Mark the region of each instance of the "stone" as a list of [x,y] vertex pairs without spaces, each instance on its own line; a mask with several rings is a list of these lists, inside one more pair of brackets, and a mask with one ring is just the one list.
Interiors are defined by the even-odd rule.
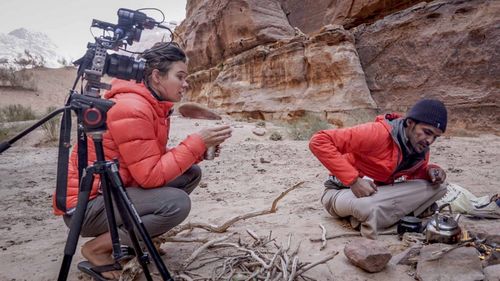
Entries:
[[457,280],[466,281],[484,280],[484,277],[478,251],[474,248],[470,247],[459,247],[446,253],[437,259],[431,259],[433,253],[438,252],[453,245],[437,243],[424,246],[421,250],[416,273],[418,280],[423,281],[432,281],[436,280],[445,281],[453,281]]
[[382,271],[391,258],[392,256],[385,244],[381,242],[376,240],[372,240],[365,238],[359,238],[355,239],[345,246],[344,251],[345,255],[351,263],[359,267],[368,272],[373,273]]
[[483,269],[485,277],[484,281],[500,281],[500,264],[496,264],[498,265],[489,266]]
[[252,129],[252,133],[258,136],[264,136],[266,133],[266,129],[261,127],[257,127]]

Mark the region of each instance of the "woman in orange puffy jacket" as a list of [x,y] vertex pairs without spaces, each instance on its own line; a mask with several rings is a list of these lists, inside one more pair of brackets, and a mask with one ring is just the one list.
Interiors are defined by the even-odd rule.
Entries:
[[[188,86],[186,81],[187,69],[185,53],[174,43],[157,43],[150,49],[144,52],[143,57],[146,61],[144,83],[138,83],[116,79],[112,81],[112,89],[105,93],[105,98],[116,102],[107,114],[107,124],[108,130],[103,136],[105,159],[118,159],[120,175],[129,195],[150,235],[154,237],[162,234],[182,222],[190,212],[190,202],[189,195],[201,180],[201,169],[195,164],[202,160],[207,147],[216,146],[231,136],[230,126],[219,126],[205,129],[190,135],[177,146],[170,149],[166,147],[168,138],[170,121],[169,117],[174,103],[180,101]],[[82,245],[81,253],[94,266],[112,264],[112,243],[108,228],[103,198],[99,190],[99,179],[95,178],[81,232],[82,237],[96,237]],[[74,148],[71,156],[68,173],[68,182],[66,206],[69,211],[63,214],[54,204],[54,212],[63,216],[65,223],[70,226],[72,211],[76,205],[78,193],[78,168],[77,149]],[[95,154],[93,142],[89,137],[88,150],[88,162],[90,166],[95,160]],[[121,228],[121,218],[116,216],[121,240],[129,242],[127,236]],[[95,273],[107,278],[119,278],[118,272]]]

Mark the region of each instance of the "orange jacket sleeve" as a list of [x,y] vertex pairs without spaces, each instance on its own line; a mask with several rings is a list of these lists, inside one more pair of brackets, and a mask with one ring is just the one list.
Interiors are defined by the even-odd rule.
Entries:
[[[376,126],[384,126],[379,123],[366,123],[351,128],[327,130],[319,131],[311,138],[309,146],[311,151],[328,170],[341,181],[345,185],[350,187],[360,175],[359,171],[342,155],[346,154],[356,154],[360,155],[368,153],[378,146],[380,141],[386,139],[380,136],[381,130]],[[387,132],[383,128],[381,132]]]
[[176,147],[167,151],[160,144],[155,133],[154,122],[157,122],[151,109],[143,104],[133,101],[130,103],[124,102],[117,104],[109,111],[107,123],[109,131],[114,141],[117,145],[121,157],[121,161],[125,162],[133,178],[141,187],[148,188],[152,188],[162,186],[179,176],[201,158],[206,148],[204,143],[200,136],[196,134],[190,135]]

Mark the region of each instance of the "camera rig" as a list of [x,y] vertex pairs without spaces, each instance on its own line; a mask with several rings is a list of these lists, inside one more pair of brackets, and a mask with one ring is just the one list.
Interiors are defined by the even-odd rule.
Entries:
[[[0,143],[0,153],[9,148],[12,144],[50,119],[62,112],[59,142],[55,204],[58,209],[72,216],[69,233],[64,251],[64,256],[59,274],[58,281],[63,281],[67,278],[72,258],[75,252],[94,179],[94,174],[99,174],[101,181],[101,188],[104,198],[109,230],[111,234],[115,270],[121,267],[119,262],[125,255],[119,240],[113,208],[114,201],[129,235],[138,260],[148,281],[153,281],[147,266],[151,256],[163,280],[173,280],[164,264],[136,210],[126,192],[120,177],[117,161],[106,161],[102,142],[104,133],[107,129],[105,117],[115,102],[100,98],[100,90],[112,88],[109,84],[101,82],[101,78],[105,75],[125,80],[134,80],[138,83],[143,80],[146,62],[142,59],[136,59],[134,55],[141,54],[125,50],[127,46],[139,41],[143,30],[157,27],[167,29],[172,37],[172,32],[168,27],[161,24],[166,17],[158,10],[163,16],[163,20],[159,23],[141,11],[121,8],[117,11],[118,23],[114,24],[93,19],[91,27],[102,29],[103,35],[95,38],[95,43],[88,43],[85,55],[73,63],[78,66],[77,76],[64,107],[52,112],[8,141]],[[66,209],[67,179],[72,121],[71,116],[72,110],[77,115],[77,124],[79,188],[78,202],[76,208]],[[96,153],[96,162],[87,168],[87,136],[92,138]],[[108,54],[108,50],[121,50],[134,54],[129,56],[116,53]],[[75,90],[80,80],[86,83],[80,94]],[[148,254],[143,251],[135,231],[140,234],[141,240],[148,250]]]

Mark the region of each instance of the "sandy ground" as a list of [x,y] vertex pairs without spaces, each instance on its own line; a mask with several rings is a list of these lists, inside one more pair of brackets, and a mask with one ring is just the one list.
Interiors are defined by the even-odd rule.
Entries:
[[[238,222],[228,229],[228,233],[236,232],[234,240],[238,237],[248,241],[247,228],[262,236],[267,236],[271,230],[277,244],[287,244],[288,235],[292,234],[292,248],[300,244],[299,259],[304,262],[317,260],[334,251],[340,251],[339,255],[327,263],[314,268],[307,274],[317,280],[414,280],[414,269],[408,266],[389,266],[381,273],[369,274],[350,264],[343,254],[343,248],[353,238],[341,238],[329,241],[326,248],[320,252],[320,244],[310,242],[308,238],[318,238],[321,234],[320,224],[325,226],[329,235],[350,232],[343,221],[332,219],[322,208],[319,199],[327,172],[309,151],[307,141],[292,141],[286,135],[286,129],[270,123],[266,124],[267,135],[259,137],[251,133],[257,123],[239,122],[224,117],[224,122],[230,124],[234,130],[233,137],[223,145],[221,157],[200,163],[204,173],[202,184],[191,194],[192,210],[185,222],[201,222],[219,225],[235,216],[270,208],[272,202],[280,193],[297,183],[304,182],[302,187],[291,192],[279,202],[277,213],[257,217]],[[59,272],[68,230],[61,218],[53,216],[51,204],[56,178],[57,147],[43,143],[43,131],[36,130],[18,142],[11,148],[0,155],[0,281],[16,281],[25,280],[36,281],[55,280]],[[478,196],[487,195],[499,192],[500,137],[492,135],[478,135],[473,137],[443,137],[433,146],[431,160],[441,165],[448,173],[448,180],[469,189]],[[14,91],[0,88],[0,105],[15,104],[31,105],[38,113],[43,113],[51,105],[61,106],[73,80],[75,71],[71,69],[58,70],[45,70],[35,73],[40,81],[38,92]],[[169,270],[175,272],[180,269],[182,264],[201,243],[164,243],[161,248],[167,253],[163,258]],[[207,126],[213,125],[217,121],[195,120],[173,116],[170,145],[174,145],[189,134]],[[500,233],[500,220],[465,220],[461,224],[467,228],[490,233]],[[76,269],[76,263],[83,260],[78,250],[74,257],[68,280],[90,280]],[[384,236],[380,238],[389,244],[389,249],[395,254],[403,250],[404,244],[395,236]],[[227,234],[214,234],[201,230],[194,230],[185,237],[217,238]],[[271,141],[268,136],[274,131],[280,131],[285,137],[280,141]],[[197,273],[207,276],[212,268],[206,267]],[[80,238],[80,244],[87,240]]]
[[[234,130],[233,137],[224,144],[220,158],[200,163],[204,173],[202,184],[192,194],[192,211],[185,222],[201,222],[219,225],[234,216],[269,208],[272,202],[281,192],[299,182],[305,182],[302,187],[293,191],[280,201],[277,213],[240,221],[229,228],[228,232],[235,232],[244,239],[249,239],[244,230],[250,229],[260,235],[268,235],[271,230],[278,243],[286,243],[288,234],[292,234],[292,246],[301,243],[299,257],[301,261],[315,261],[333,251],[340,251],[339,255],[332,260],[311,270],[308,275],[318,280],[414,280],[414,270],[407,266],[389,266],[381,273],[369,274],[351,265],[343,254],[343,248],[352,238],[331,239],[324,250],[320,252],[320,244],[310,242],[308,238],[317,238],[322,233],[319,224],[325,225],[328,234],[337,234],[350,231],[343,222],[329,217],[318,201],[327,172],[309,151],[307,142],[290,140],[274,141],[268,139],[271,131],[287,132],[284,128],[267,123],[267,135],[260,137],[251,133],[256,123],[237,122],[226,118],[224,122],[230,124]],[[61,218],[52,215],[51,200],[55,185],[57,149],[53,146],[35,146],[41,137],[41,131],[33,134],[0,155],[0,280],[55,280],[60,268],[66,238],[68,231]],[[479,196],[499,192],[500,175],[497,170],[500,159],[500,136],[483,135],[476,137],[443,137],[433,147],[432,161],[440,164],[447,171],[449,180],[469,189]],[[163,257],[167,267],[173,272],[179,269],[181,264],[201,243],[164,243],[161,248],[167,253]],[[215,123],[217,121],[195,120],[174,116],[172,122],[171,143],[176,144],[188,134]],[[500,233],[500,220],[463,220],[472,228],[478,228],[491,233]],[[74,258],[68,280],[90,280],[76,269],[76,262],[83,260],[78,251]],[[396,236],[385,236],[380,239],[385,240],[394,254],[405,248]],[[186,237],[219,237],[225,234],[212,234],[202,230],[195,230]],[[199,272],[208,274],[209,267]],[[86,240],[80,238],[80,244]]]

